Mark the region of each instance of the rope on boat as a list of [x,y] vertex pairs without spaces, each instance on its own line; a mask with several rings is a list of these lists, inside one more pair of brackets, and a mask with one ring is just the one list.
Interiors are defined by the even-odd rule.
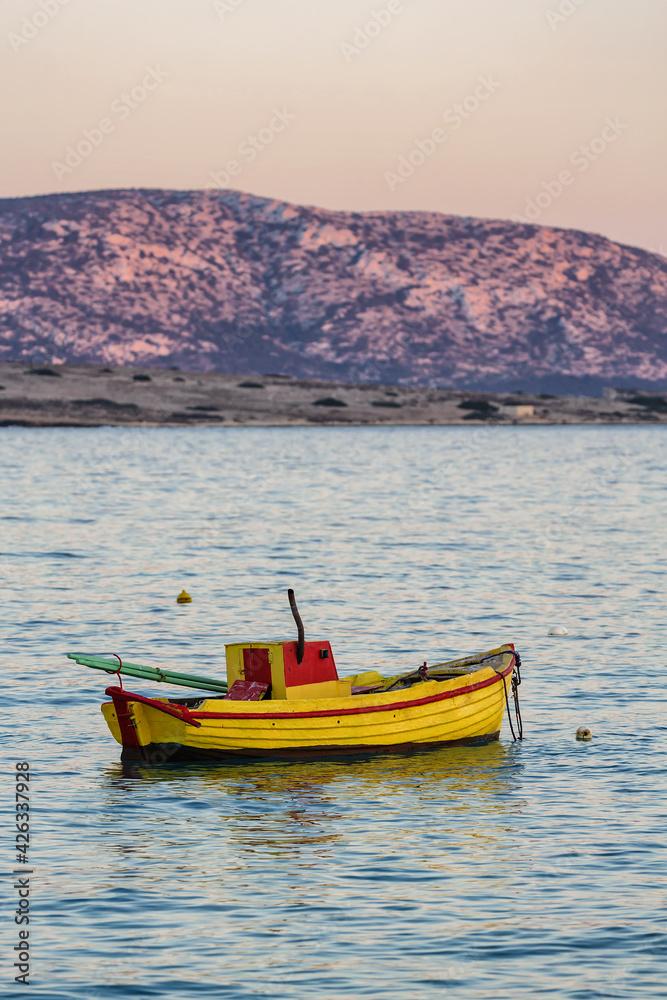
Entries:
[[523,726],[519,702],[518,688],[521,683],[521,676],[520,672],[521,660],[519,653],[515,651],[515,663],[516,669],[512,679],[512,688],[515,706],[515,711],[519,734],[518,739],[523,740]]
[[119,662],[119,666],[115,673],[118,678],[119,684],[122,691],[123,685],[121,673],[123,668],[122,658],[116,653],[112,653],[108,655],[110,655],[116,658]]
[[[505,696],[506,705],[507,709],[507,714],[513,739],[513,742],[517,742],[517,738],[514,731],[508,697],[507,687],[506,684],[506,680],[503,674],[499,674],[502,679]],[[497,670],[496,673],[500,673]]]
[[512,689],[514,700],[517,725],[519,736],[516,736],[513,724],[505,676],[502,672],[496,669],[495,665],[492,665],[496,674],[501,677],[503,684],[508,719],[514,743],[523,740],[523,727],[519,704],[518,687],[521,683],[520,669],[521,663],[521,659],[519,653],[515,651],[514,655],[516,671],[512,674]]
[[384,693],[390,691],[402,683],[411,685],[420,681],[429,679],[424,666],[416,669],[416,670],[404,675],[398,676],[389,686],[378,688]]

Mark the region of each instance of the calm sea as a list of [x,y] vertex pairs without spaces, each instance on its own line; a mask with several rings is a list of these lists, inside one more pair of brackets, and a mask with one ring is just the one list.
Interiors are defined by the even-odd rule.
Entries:
[[[2,974],[7,995],[66,1000],[217,998],[295,1000],[385,1000],[665,997],[667,978],[665,830],[667,826],[666,436],[664,428],[523,428],[1,430],[2,709],[7,779],[16,761],[29,760],[33,774],[31,988],[13,984],[14,891],[9,888]],[[340,763],[125,767],[98,710],[108,678],[65,659],[67,651],[116,652],[132,660],[203,674],[224,675],[224,642],[294,634],[285,591],[292,585],[310,638],[330,638],[342,675],[376,666],[394,671],[513,640],[523,657],[524,743],[514,744],[505,721],[500,742],[489,746]],[[6,798],[3,856],[12,868],[14,829]],[[574,740],[579,724],[593,729],[592,743]],[[189,607],[174,602],[183,586],[194,596]],[[137,680],[133,688],[163,694],[166,690]],[[565,638],[547,635],[554,624],[568,628]]]

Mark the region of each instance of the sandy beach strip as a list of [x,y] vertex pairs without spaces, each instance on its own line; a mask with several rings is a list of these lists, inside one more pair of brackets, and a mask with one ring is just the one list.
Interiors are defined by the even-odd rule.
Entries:
[[606,393],[608,398],[552,396],[544,394],[476,392],[434,388],[322,382],[275,375],[260,376],[188,371],[167,368],[119,367],[100,365],[33,365],[20,361],[0,362],[0,427],[198,426],[440,426],[499,424],[557,425],[562,424],[628,424],[667,423],[667,395],[627,391]]

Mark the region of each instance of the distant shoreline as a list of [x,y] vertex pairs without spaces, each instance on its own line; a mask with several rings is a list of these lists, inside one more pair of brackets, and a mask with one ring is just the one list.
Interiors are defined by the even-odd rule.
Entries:
[[373,426],[624,425],[667,424],[667,393],[621,390],[608,392],[604,398],[522,393],[468,391],[436,388],[324,382],[277,375],[255,376],[144,367],[136,368],[99,365],[32,365],[28,362],[0,361],[0,427],[122,427],[245,426],[268,427],[307,426]]

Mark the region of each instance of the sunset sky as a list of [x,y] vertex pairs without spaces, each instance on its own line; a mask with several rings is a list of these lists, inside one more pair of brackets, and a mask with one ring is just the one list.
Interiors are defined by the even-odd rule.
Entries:
[[667,3],[661,0],[370,0],[6,0],[0,12],[4,51],[1,69],[3,158],[0,197],[117,187],[232,187],[267,197],[337,209],[419,209],[485,217],[518,218],[601,233],[613,239],[667,253],[665,122]]

